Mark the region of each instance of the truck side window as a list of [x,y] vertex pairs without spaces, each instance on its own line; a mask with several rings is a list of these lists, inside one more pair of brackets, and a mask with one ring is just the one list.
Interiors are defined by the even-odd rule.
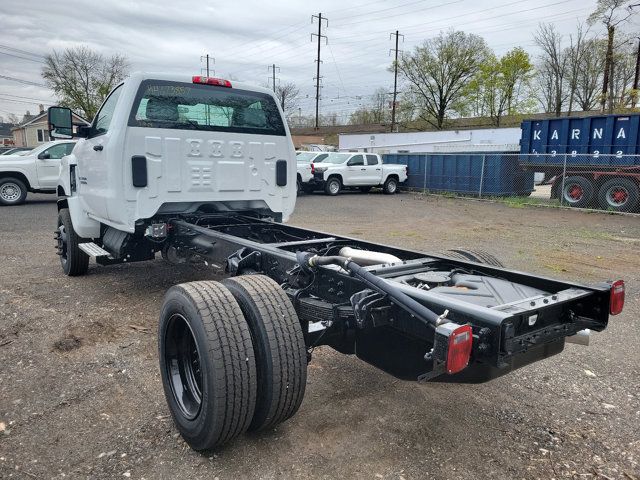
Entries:
[[100,110],[95,117],[92,130],[92,136],[96,136],[101,135],[107,132],[113,116],[118,99],[122,90],[122,86],[119,86],[113,91],[103,104]]
[[378,162],[378,157],[375,155],[367,155],[367,163],[370,167],[372,165],[376,165],[380,162]]
[[364,156],[362,155],[355,155],[348,161],[348,165],[351,166],[364,166]]
[[44,154],[49,153],[49,159],[60,159],[64,156],[68,155],[71,151],[75,145],[75,143],[65,143],[63,144],[57,144],[49,148],[42,153]]

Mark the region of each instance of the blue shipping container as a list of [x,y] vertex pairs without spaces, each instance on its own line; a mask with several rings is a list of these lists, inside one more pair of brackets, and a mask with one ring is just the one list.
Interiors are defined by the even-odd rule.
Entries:
[[[568,164],[612,166],[640,165],[640,159],[626,156],[640,154],[640,114],[632,115],[611,115],[584,117],[568,117],[543,120],[526,120],[522,122],[521,154],[531,154],[521,158],[522,164],[545,164],[556,165],[563,162],[564,154],[568,154]],[[550,156],[536,158],[535,154],[546,154]]]
[[[480,153],[466,154],[422,154],[418,153],[402,154],[389,154],[383,155],[384,163],[408,165],[408,178],[405,185],[412,188],[441,192],[451,192],[467,194],[477,194],[503,196],[527,195],[534,190],[534,172],[524,172],[518,163],[518,156],[513,154],[497,154],[493,152],[485,154]],[[484,159],[484,174],[483,171],[483,157]]]

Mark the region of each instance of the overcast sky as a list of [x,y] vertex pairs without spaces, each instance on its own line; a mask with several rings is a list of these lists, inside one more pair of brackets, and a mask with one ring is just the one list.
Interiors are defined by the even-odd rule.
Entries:
[[321,74],[323,82],[321,113],[337,112],[345,117],[362,102],[378,87],[393,88],[393,75],[387,71],[391,61],[388,50],[394,46],[389,34],[397,29],[405,36],[401,48],[406,51],[440,31],[452,28],[482,35],[498,55],[518,45],[535,55],[532,35],[540,21],[553,23],[566,35],[574,32],[577,21],[584,21],[595,6],[595,0],[411,0],[369,0],[308,2],[298,1],[168,1],[149,0],[19,1],[3,0],[0,33],[0,117],[12,112],[21,118],[26,110],[37,111],[39,102],[46,106],[55,103],[55,97],[45,88],[2,78],[7,77],[43,85],[40,74],[44,54],[83,43],[106,55],[122,53],[130,60],[132,70],[201,73],[201,56],[208,53],[215,58],[215,75],[264,85],[270,76],[267,66],[276,63],[279,82],[294,81],[300,89],[302,115],[313,112],[316,44],[311,42],[310,34],[317,31],[317,23],[311,24],[311,15],[320,12],[330,20],[322,32],[328,36],[328,45],[322,44]]

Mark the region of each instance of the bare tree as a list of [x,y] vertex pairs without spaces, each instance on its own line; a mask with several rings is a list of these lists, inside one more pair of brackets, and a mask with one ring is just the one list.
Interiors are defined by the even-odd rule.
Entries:
[[579,108],[584,111],[594,110],[599,102],[600,96],[599,84],[601,80],[605,62],[605,45],[603,40],[593,39],[589,39],[584,42],[584,49],[587,53],[581,57],[576,79],[575,99]]
[[569,67],[568,57],[562,46],[562,37],[552,24],[540,24],[538,29],[534,36],[534,41],[542,51],[539,61],[537,78],[539,86],[543,88],[537,94],[539,100],[547,112],[553,112],[557,115],[560,115],[567,99],[566,86]]
[[569,92],[568,107],[568,116],[572,113],[578,87],[579,80],[585,57],[593,53],[584,48],[588,45],[587,37],[588,28],[585,29],[583,24],[579,23],[577,27],[577,31],[575,35],[569,35],[570,44],[564,53],[568,60],[568,88]]
[[634,95],[633,88],[633,82],[635,74],[636,62],[636,55],[635,44],[632,45],[629,38],[625,38],[615,47],[613,61],[614,69],[612,70],[614,74],[610,79],[614,107],[619,108],[623,108],[630,104]]
[[278,100],[282,109],[286,114],[290,114],[298,106],[299,94],[300,94],[299,90],[294,83],[288,82],[276,86],[275,93],[276,97]]
[[614,39],[616,27],[621,24],[627,21],[632,14],[629,0],[598,0],[596,10],[589,16],[588,21],[591,24],[599,22],[605,25],[607,29],[607,46],[605,59],[601,103],[601,108],[603,112],[607,103],[607,96],[609,112],[613,112],[613,95],[607,91],[610,89],[610,80],[613,63],[614,49]]
[[108,58],[86,47],[82,46],[68,49],[61,53],[54,52],[46,57],[45,64],[42,71],[42,75],[48,85],[61,100],[61,104],[69,107],[88,118],[92,118],[110,91],[127,76],[129,66],[125,56],[116,54]]
[[445,118],[453,112],[455,103],[490,52],[484,40],[479,36],[458,31],[449,31],[416,47],[412,53],[403,56],[399,61],[398,66],[402,78],[407,81],[409,90],[408,97],[419,105],[419,117],[440,130],[444,127]]
[[8,123],[12,125],[18,125],[19,123],[19,119],[15,114],[11,113],[9,113],[6,118],[6,123]]

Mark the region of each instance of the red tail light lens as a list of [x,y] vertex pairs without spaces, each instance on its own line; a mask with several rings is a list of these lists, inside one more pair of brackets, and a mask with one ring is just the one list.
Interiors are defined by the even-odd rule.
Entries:
[[315,174],[315,164],[313,163],[311,163],[311,173],[314,174]]
[[623,280],[617,280],[611,285],[610,296],[610,315],[617,315],[621,313],[623,309],[624,305],[625,297],[625,284]]
[[230,81],[223,79],[211,77],[202,76],[192,76],[192,83],[204,84],[211,85],[226,87],[228,88],[232,88]]
[[465,325],[457,327],[450,335],[448,347],[446,367],[447,373],[454,374],[459,372],[468,366],[468,365],[472,348],[473,337],[471,325]]

